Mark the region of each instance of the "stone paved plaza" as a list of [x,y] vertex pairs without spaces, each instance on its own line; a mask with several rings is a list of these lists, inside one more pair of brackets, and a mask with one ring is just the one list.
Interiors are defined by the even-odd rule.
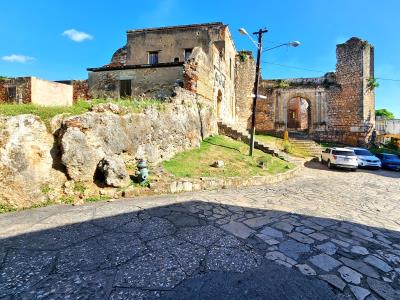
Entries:
[[225,190],[93,203],[80,206],[53,206],[0,216],[0,299],[267,299],[400,299],[400,173],[384,171],[361,171],[355,172],[331,171],[311,161],[298,177],[272,186]]

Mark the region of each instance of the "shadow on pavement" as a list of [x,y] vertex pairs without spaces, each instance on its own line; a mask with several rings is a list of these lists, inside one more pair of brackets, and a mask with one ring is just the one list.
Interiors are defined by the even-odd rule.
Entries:
[[[382,228],[374,228],[349,222],[289,213],[207,202],[194,200],[140,210],[132,199],[106,203],[98,203],[77,207],[58,206],[0,216],[0,299],[152,299],[160,297],[164,299],[352,299],[354,293],[370,293],[391,299],[398,299],[399,281],[400,248],[400,233]],[[21,230],[30,231],[23,234],[16,233]]]

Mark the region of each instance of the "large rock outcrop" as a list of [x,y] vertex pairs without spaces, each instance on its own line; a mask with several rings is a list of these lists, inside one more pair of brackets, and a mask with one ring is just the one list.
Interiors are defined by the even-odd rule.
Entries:
[[134,159],[145,159],[152,163],[156,163],[170,158],[178,152],[199,146],[202,139],[217,132],[216,124],[210,101],[204,99],[184,90],[180,90],[177,96],[173,97],[173,102],[167,104],[164,111],[159,111],[153,108],[148,109],[141,113],[127,113],[104,111],[104,106],[99,114],[97,109],[77,116],[68,117],[63,120],[59,136],[62,154],[62,162],[67,169],[68,176],[72,179],[82,181],[92,181],[98,164],[103,158],[118,155],[127,161]]
[[51,134],[39,117],[31,115],[0,116],[0,205],[6,204],[15,207],[28,207],[48,200],[57,201],[71,193],[62,192],[63,186],[67,179],[89,186],[94,186],[93,182],[103,177],[103,185],[117,187],[127,186],[131,181],[126,170],[126,164],[133,164],[139,159],[146,159],[152,164],[170,158],[178,152],[200,146],[201,139],[217,133],[217,125],[210,101],[178,87],[176,95],[161,111],[150,108],[141,113],[130,113],[128,109],[109,104],[104,104],[94,108],[89,112],[77,116],[61,115],[55,116],[50,123]]
[[53,185],[61,185],[66,178],[62,173],[53,168],[54,161],[52,156],[53,148],[53,137],[48,132],[45,125],[38,117],[31,115],[20,115],[11,117],[0,116],[0,203],[6,203],[13,206],[20,207],[28,206],[44,200],[45,196],[42,192],[43,189],[48,189]]

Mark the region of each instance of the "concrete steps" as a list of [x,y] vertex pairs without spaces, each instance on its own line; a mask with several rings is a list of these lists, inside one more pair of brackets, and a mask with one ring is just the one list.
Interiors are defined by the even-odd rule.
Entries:
[[[222,122],[218,122],[218,130],[219,134],[227,136],[237,140],[239,140],[245,143],[249,143],[251,137],[249,132],[245,130],[241,129],[238,128],[233,125],[229,124],[226,124]],[[267,145],[259,141],[255,140],[254,143],[254,148],[277,157],[279,157],[282,159],[286,159],[284,153],[278,150],[279,149],[274,149]]]
[[320,156],[323,150],[321,146],[311,139],[306,133],[300,132],[289,132],[289,142],[297,148],[303,150],[308,153],[312,156],[316,157]]

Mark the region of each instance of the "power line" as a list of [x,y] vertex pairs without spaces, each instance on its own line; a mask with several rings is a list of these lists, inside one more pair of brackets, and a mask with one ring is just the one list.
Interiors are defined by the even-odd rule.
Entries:
[[322,73],[326,73],[328,72],[314,69],[305,68],[294,66],[286,65],[272,62],[264,61],[263,64],[267,64],[279,66],[289,68],[301,70],[311,71],[312,72]]
[[[274,65],[284,67],[293,69],[309,71],[319,73],[327,73],[326,71],[318,70],[314,69],[306,68],[295,66],[293,66],[282,64],[271,62],[265,61],[261,63],[265,64]],[[375,79],[385,81],[389,81],[400,82],[400,79],[384,78],[379,77],[375,77]]]

